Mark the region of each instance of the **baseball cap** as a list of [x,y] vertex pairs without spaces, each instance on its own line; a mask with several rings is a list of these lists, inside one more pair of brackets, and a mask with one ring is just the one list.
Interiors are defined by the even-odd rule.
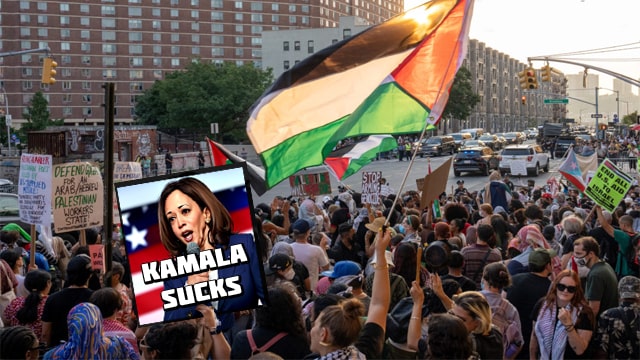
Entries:
[[339,225],[338,229],[338,233],[341,234],[351,230],[353,227],[351,224],[347,223],[343,223]]
[[292,265],[292,261],[290,257],[288,255],[280,253],[279,253],[272,255],[269,259],[269,268],[271,271],[271,273],[275,273],[279,270],[284,270],[288,268],[288,267]]
[[347,260],[339,261],[334,265],[333,270],[325,271],[321,273],[324,276],[335,279],[343,276],[352,275],[356,275],[361,272],[361,268],[359,264],[355,262]]
[[79,274],[92,272],[92,266],[90,257],[84,254],[80,254],[71,258],[67,266],[67,273],[77,273]]
[[298,219],[293,223],[292,227],[293,231],[298,233],[301,234],[305,233],[310,229],[310,225],[308,221],[304,219]]
[[553,199],[553,196],[549,193],[544,193],[540,196],[543,198],[549,199]]
[[546,265],[550,263],[552,258],[556,256],[556,252],[551,249],[535,248],[529,255],[528,263],[541,267]]
[[618,285],[619,294],[621,299],[640,299],[640,279],[636,277],[632,276],[624,276],[620,281]]

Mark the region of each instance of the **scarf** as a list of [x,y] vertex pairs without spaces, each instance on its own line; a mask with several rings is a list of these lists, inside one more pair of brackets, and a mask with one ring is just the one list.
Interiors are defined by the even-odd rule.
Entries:
[[352,345],[345,348],[341,348],[318,358],[316,360],[364,360],[366,359],[366,356],[360,352],[356,347]]
[[[547,359],[560,360],[564,358],[564,352],[567,344],[568,334],[563,325],[557,318],[557,307],[553,304],[545,303],[537,317],[534,331],[538,339],[540,354],[540,359]],[[572,307],[571,314],[572,322],[575,324],[582,307]]]

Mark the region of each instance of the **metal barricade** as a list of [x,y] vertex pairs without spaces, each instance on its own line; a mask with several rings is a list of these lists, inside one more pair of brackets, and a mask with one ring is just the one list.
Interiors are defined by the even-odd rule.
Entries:
[[[625,172],[638,171],[637,164],[638,159],[635,157],[607,157],[610,161],[614,163],[618,168]],[[599,158],[599,164],[603,160]],[[636,175],[634,174],[630,174],[631,176]]]

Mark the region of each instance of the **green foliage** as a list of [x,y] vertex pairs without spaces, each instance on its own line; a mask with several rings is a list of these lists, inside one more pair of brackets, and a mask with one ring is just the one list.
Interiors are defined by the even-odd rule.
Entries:
[[64,125],[64,119],[51,120],[48,108],[48,102],[42,92],[38,91],[33,96],[27,108],[23,114],[23,118],[27,121],[21,125],[19,132],[20,139],[26,139],[26,136],[29,131],[36,131],[43,130],[48,126],[59,126]]
[[456,74],[450,93],[449,99],[443,113],[443,117],[463,120],[469,117],[476,104],[480,101],[480,97],[475,93],[473,91],[471,80],[471,72],[465,67],[461,67]]
[[135,110],[137,124],[155,125],[161,128],[181,129],[185,132],[208,134],[211,123],[218,123],[220,132],[225,141],[240,142],[247,139],[246,130],[246,120],[249,116],[249,108],[272,82],[273,78],[271,70],[265,71],[248,64],[238,66],[232,63],[216,64],[196,63],[189,64],[185,70],[167,74],[164,80],[158,81],[137,100]]
[[632,125],[636,124],[637,121],[638,111],[635,111],[632,113],[624,116],[622,120],[622,123],[628,125]]

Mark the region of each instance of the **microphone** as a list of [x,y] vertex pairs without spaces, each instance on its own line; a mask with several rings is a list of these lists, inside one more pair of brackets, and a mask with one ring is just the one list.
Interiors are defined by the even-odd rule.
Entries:
[[199,245],[193,242],[189,242],[186,247],[186,253],[189,254],[194,254],[198,255],[200,251]]

